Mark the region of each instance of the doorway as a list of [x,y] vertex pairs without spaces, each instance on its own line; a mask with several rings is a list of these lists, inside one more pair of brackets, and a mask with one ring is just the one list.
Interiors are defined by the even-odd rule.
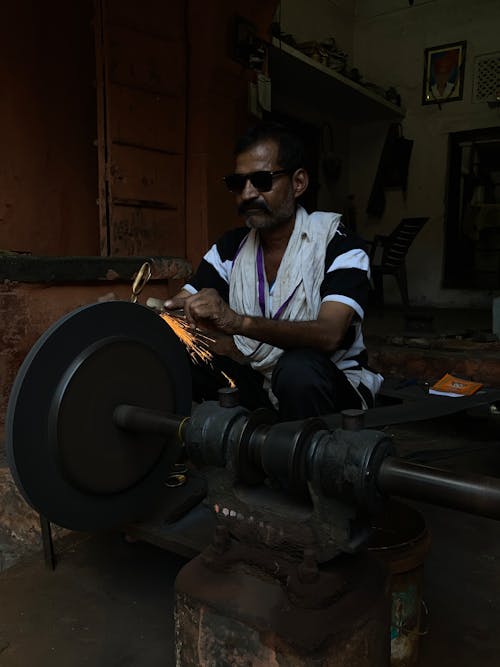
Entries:
[[445,220],[445,254],[443,287],[447,288],[500,289],[500,128],[490,128],[450,134],[446,216]]

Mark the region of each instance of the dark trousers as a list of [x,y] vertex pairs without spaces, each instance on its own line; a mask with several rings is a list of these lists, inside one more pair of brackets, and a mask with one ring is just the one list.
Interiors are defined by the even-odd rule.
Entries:
[[[330,359],[326,354],[311,348],[298,348],[284,352],[276,364],[271,381],[272,390],[279,402],[279,415],[282,420],[291,420],[333,413],[346,409],[362,407],[361,399],[345,376]],[[231,377],[239,389],[241,404],[251,410],[261,407],[273,408],[263,387],[263,376],[248,365],[241,365],[226,357],[215,355],[212,369],[207,365],[192,364],[193,386],[193,399],[198,402],[205,400],[217,400],[217,390],[229,384],[220,371],[222,371]],[[366,389],[363,396],[371,408],[369,393]]]

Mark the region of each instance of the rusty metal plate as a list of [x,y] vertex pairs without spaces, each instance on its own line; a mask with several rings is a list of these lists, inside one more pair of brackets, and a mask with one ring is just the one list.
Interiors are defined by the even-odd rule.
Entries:
[[185,349],[162,319],[145,307],[122,301],[97,303],[74,311],[54,324],[37,342],[22,365],[13,386],[7,412],[6,435],[7,456],[15,481],[27,501],[50,521],[71,529],[88,530],[115,527],[141,519],[151,511],[172,465],[179,457],[180,443],[155,434],[137,434],[121,430],[114,424],[113,413],[116,406],[124,403],[182,415],[190,414],[191,394],[189,363]]

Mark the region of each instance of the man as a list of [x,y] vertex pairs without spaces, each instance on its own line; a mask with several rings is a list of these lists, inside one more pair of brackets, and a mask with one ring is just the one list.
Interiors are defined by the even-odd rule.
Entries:
[[[235,195],[238,211],[247,226],[228,232],[208,251],[190,282],[173,298],[165,302],[165,309],[183,308],[191,326],[211,331],[214,338],[215,366],[233,378],[239,389],[242,403],[251,409],[272,405],[283,419],[294,419],[330,413],[349,408],[371,407],[383,378],[367,368],[361,326],[368,295],[369,259],[357,241],[348,234],[338,214],[317,212],[310,215],[296,202],[308,187],[308,174],[304,168],[302,143],[282,125],[263,122],[241,138],[235,147],[236,171],[224,179],[229,190]],[[216,387],[227,384],[222,376],[205,368],[193,366],[194,400],[216,398]]]
[[459,49],[453,49],[436,53],[431,56],[430,73],[430,89],[433,100],[445,100],[454,94],[458,82],[459,68],[460,64],[459,59]]

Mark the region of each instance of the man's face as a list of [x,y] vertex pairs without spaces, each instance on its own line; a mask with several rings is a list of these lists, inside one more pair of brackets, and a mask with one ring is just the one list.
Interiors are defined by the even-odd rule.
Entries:
[[[290,221],[295,212],[295,197],[290,173],[274,176],[271,190],[267,192],[259,192],[248,179],[242,192],[236,195],[236,201],[239,213],[244,219],[247,226],[256,229],[270,229]],[[235,173],[246,174],[258,171],[279,171],[282,167],[278,162],[278,145],[273,140],[266,140],[251,147],[246,151],[237,156]]]

